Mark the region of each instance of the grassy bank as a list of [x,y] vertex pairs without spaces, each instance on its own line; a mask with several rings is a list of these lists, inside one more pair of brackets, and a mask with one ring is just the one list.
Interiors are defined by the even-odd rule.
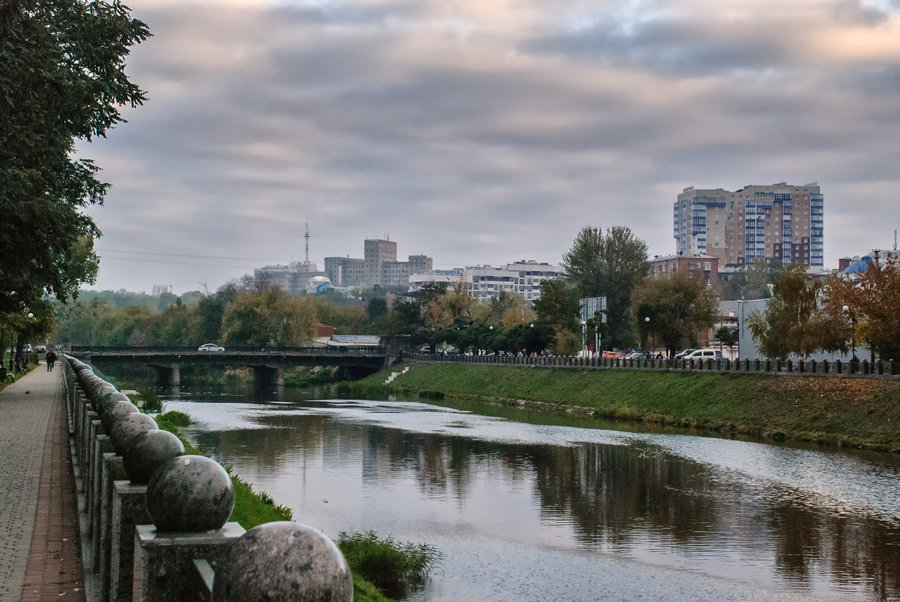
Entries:
[[504,366],[410,363],[410,370],[385,387],[383,383],[390,372],[383,372],[343,387],[338,393],[394,392],[418,394],[434,400],[446,396],[539,408],[551,412],[574,412],[604,418],[683,427],[726,435],[736,434],[778,441],[811,442],[900,453],[900,381],[876,379],[694,373],[615,370],[590,370]]

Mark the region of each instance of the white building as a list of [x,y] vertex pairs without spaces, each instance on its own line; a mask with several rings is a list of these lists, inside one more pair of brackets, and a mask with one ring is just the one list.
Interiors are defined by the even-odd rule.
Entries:
[[502,267],[484,266],[473,266],[448,270],[435,270],[420,274],[414,274],[409,277],[409,292],[416,293],[428,284],[445,284],[450,288],[462,281],[471,296],[481,301],[488,301],[503,292],[515,293],[520,295],[528,301],[533,301],[540,298],[540,283],[544,280],[550,280],[562,277],[563,271],[561,267],[549,264],[522,260]]

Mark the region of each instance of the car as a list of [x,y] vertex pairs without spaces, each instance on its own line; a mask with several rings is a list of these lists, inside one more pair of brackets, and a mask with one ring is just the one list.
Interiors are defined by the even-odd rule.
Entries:
[[625,356],[625,359],[640,359],[649,358],[650,356],[649,352],[645,349],[639,348],[633,348],[628,351]]
[[674,359],[680,359],[692,352],[695,351],[695,348],[686,348],[681,350],[674,355]]
[[224,352],[225,348],[214,343],[206,343],[198,347],[198,351],[203,352]]
[[697,349],[684,356],[683,359],[688,360],[717,360],[722,359],[721,353],[717,350],[709,348]]

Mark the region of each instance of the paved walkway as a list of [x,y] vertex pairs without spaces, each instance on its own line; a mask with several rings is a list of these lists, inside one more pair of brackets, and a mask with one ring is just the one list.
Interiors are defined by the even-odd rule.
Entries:
[[65,403],[63,396],[62,369],[59,365],[49,374],[42,366],[0,392],[0,527],[0,602],[27,600],[84,600],[84,592],[75,484],[69,452]]

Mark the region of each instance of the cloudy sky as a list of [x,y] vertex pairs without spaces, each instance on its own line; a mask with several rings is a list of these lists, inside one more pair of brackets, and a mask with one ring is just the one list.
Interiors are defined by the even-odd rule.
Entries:
[[502,263],[525,258],[558,263],[582,226],[628,225],[655,255],[673,253],[672,203],[685,186],[736,188],[749,184],[820,182],[825,199],[825,267],[842,257],[893,246],[900,215],[900,0],[129,0],[134,15],[148,23],[154,36],[133,51],[127,70],[150,98],[102,141],[79,148],[103,167],[102,177],[113,185],[104,206],[90,210],[104,234],[96,245],[103,262],[96,288],[149,291],[154,284],[173,284],[176,294],[208,284],[210,290],[261,265],[304,259],[304,223],[311,225],[310,259],[322,266],[323,256],[362,256],[362,239],[387,236],[398,242],[399,255],[428,254],[438,267]]

